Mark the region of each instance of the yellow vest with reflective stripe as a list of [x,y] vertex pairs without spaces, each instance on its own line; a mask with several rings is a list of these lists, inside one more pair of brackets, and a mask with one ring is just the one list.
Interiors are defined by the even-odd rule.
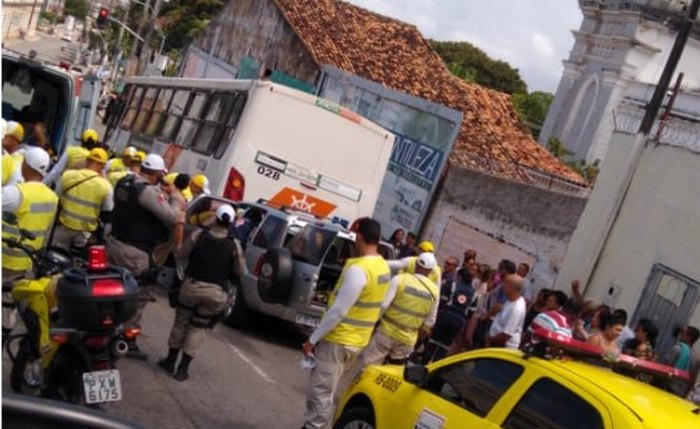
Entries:
[[[85,231],[94,232],[98,226],[98,220],[103,203],[110,193],[111,186],[107,180],[100,176],[94,171],[87,169],[69,170],[64,173],[61,179],[61,185],[64,192],[60,199],[61,203],[61,211],[58,217],[62,225],[77,231]],[[72,186],[81,181],[78,185]]]
[[[441,272],[441,268],[438,266],[436,266],[431,273],[427,276],[432,282],[436,284],[440,282]],[[408,267],[401,272],[406,273],[415,274],[416,266],[417,261],[418,257],[410,257]]]
[[364,348],[369,342],[375,326],[381,315],[381,305],[385,299],[391,277],[389,266],[381,256],[368,256],[348,259],[336,286],[335,290],[329,301],[329,308],[334,303],[338,288],[343,282],[345,274],[350,267],[357,266],[363,270],[368,280],[359,297],[339,324],[330,332],[326,335],[325,340],[331,342],[347,346]]
[[415,345],[418,338],[418,332],[425,322],[439,296],[439,288],[427,277],[406,273],[398,275],[398,283],[395,297],[391,304],[382,317],[379,329],[388,336],[407,345]]
[[23,155],[16,153],[14,154],[7,154],[2,156],[2,186],[8,185],[9,182],[18,169],[22,169],[21,168],[23,161]]
[[67,158],[66,169],[73,169],[84,168],[89,151],[81,146],[71,146],[67,148]]
[[[21,204],[15,214],[18,220],[18,225],[13,225],[3,222],[2,238],[9,238],[20,239],[19,228],[24,229],[36,234],[35,240],[24,240],[24,244],[36,250],[42,248],[53,224],[58,202],[58,197],[50,188],[40,182],[27,182],[16,185],[22,196]],[[31,260],[25,253],[18,249],[10,248],[3,242],[2,249],[2,267],[10,270],[25,271],[31,268]]]
[[119,180],[129,174],[129,172],[127,171],[113,171],[115,172],[110,172],[107,174],[107,178],[112,187],[114,188]]

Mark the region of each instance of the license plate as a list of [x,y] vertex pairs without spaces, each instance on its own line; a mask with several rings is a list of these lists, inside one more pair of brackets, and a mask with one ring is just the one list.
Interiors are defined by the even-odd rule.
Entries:
[[86,403],[91,404],[118,401],[122,399],[122,391],[119,370],[106,370],[104,371],[96,371],[83,374],[83,379],[85,398]]
[[297,314],[296,317],[296,323],[303,326],[307,326],[315,328],[316,327],[320,324],[320,318],[315,317],[306,315],[304,314]]

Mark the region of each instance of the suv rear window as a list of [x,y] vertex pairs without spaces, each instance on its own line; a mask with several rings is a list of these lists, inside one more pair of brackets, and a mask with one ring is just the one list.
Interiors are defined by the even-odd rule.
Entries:
[[267,216],[255,237],[253,245],[265,248],[276,245],[286,225],[286,221],[277,217]]
[[286,246],[291,252],[295,260],[313,265],[319,265],[336,235],[334,231],[319,228],[307,225],[298,233],[289,240]]

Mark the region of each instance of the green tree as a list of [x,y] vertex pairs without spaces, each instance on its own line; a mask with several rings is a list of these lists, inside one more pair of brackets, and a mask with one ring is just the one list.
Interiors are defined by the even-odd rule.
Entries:
[[71,15],[84,21],[90,10],[90,4],[88,0],[65,0],[64,9],[64,15]]
[[553,156],[559,159],[564,160],[568,158],[573,153],[566,148],[563,142],[559,139],[555,137],[550,137],[547,142],[547,148]]
[[222,0],[201,0],[193,1],[182,0],[178,1],[172,1],[164,6],[160,15],[166,37],[165,49],[169,51],[175,51],[183,49],[189,43],[203,32],[209,24],[212,18],[219,12],[226,2]]
[[536,138],[545,120],[554,97],[551,93],[540,91],[536,91],[528,94],[513,94],[512,99],[514,106],[518,112],[524,124],[530,128]]
[[527,94],[527,86],[520,76],[519,71],[503,61],[493,59],[480,49],[467,42],[445,42],[429,40],[431,46],[445,62],[452,73],[461,78],[508,94]]

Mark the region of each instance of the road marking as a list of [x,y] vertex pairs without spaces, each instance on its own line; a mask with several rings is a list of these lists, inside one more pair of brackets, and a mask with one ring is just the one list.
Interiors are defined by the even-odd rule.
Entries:
[[263,370],[259,367],[247,356],[239,349],[229,342],[228,345],[236,354],[239,358],[249,365],[258,375],[266,381],[275,385],[276,381],[272,378]]

